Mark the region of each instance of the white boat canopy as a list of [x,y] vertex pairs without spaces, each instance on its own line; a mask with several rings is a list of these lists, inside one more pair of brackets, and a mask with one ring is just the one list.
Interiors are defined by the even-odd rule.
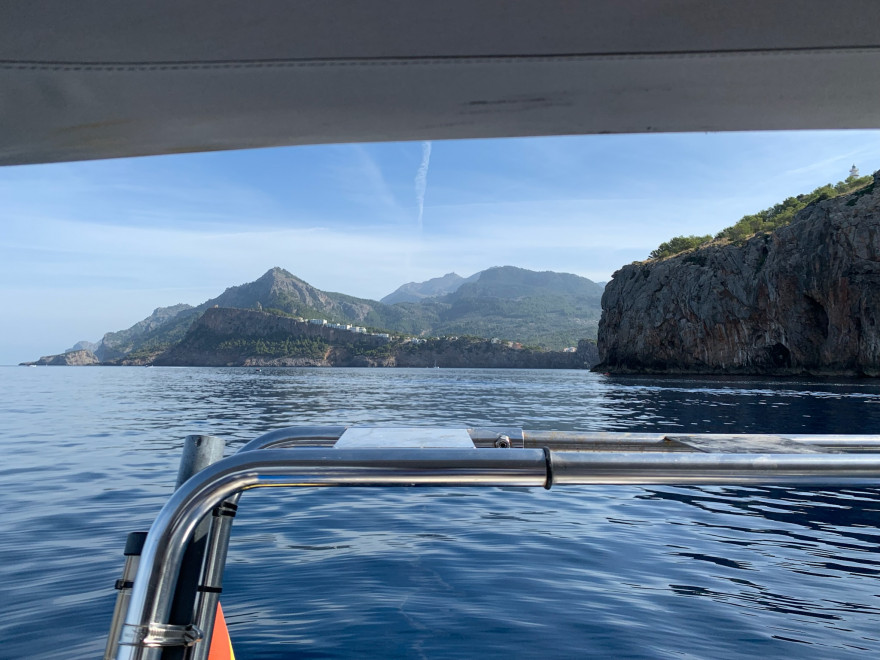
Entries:
[[116,2],[89,0],[0,0],[0,164],[18,164],[299,144],[569,134],[880,127],[880,27],[875,0],[544,0],[240,0]]

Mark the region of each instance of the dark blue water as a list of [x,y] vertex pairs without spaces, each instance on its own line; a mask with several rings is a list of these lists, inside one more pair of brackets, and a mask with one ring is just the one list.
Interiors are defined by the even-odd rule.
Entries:
[[[223,599],[238,658],[338,658],[363,656],[399,658],[619,657],[640,658],[859,658],[880,656],[880,490],[854,489],[564,487],[552,489],[357,489],[248,492],[235,525]],[[298,424],[433,424],[521,426],[526,429],[873,433],[880,430],[880,382],[607,378],[583,372],[545,371],[89,368],[0,368],[0,494],[3,504],[0,538],[0,658],[94,658],[103,650],[126,533],[147,528],[172,489],[183,436],[210,432],[227,438],[230,451],[267,430]]]

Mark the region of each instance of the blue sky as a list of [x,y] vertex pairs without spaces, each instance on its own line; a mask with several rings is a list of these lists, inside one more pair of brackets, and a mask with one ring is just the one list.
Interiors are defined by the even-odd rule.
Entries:
[[273,266],[281,266],[320,289],[379,299],[407,281],[420,281],[454,271],[464,276],[497,264],[569,272],[605,282],[620,265],[645,258],[653,247],[675,235],[713,233],[782,199],[845,178],[854,162],[864,175],[880,168],[880,131],[808,132],[596,136],[317,146],[0,168],[0,364],[11,364],[62,351],[82,339],[97,341],[105,332],[128,327],[161,306],[202,302],[230,286],[254,280]]

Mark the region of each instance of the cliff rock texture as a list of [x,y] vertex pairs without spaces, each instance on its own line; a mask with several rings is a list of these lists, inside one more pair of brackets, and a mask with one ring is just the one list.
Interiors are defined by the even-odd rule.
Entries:
[[853,194],[817,202],[799,212],[792,223],[770,234],[757,235],[741,245],[714,245],[663,260],[628,265],[616,272],[603,295],[598,341],[601,364],[595,369],[619,373],[707,373],[853,375],[880,376],[880,197],[880,173],[876,173],[873,184]]
[[98,358],[88,349],[70,351],[57,355],[44,356],[35,362],[22,363],[23,365],[56,366],[83,366],[100,364]]
[[159,333],[176,319],[183,318],[196,311],[189,305],[183,303],[168,307],[162,307],[155,309],[151,315],[125,330],[106,333],[99,344],[93,350],[100,361],[106,361],[121,357],[127,354],[142,341],[145,337]]

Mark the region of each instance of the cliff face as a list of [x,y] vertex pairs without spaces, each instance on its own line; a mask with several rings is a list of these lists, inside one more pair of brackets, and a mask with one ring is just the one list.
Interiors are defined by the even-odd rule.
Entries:
[[41,357],[38,361],[22,363],[24,365],[57,366],[83,366],[100,364],[98,358],[89,350],[74,350],[61,354]]
[[818,202],[800,211],[790,225],[767,235],[757,235],[743,245],[711,246],[664,260],[628,265],[615,273],[603,296],[598,344],[601,363],[597,369],[620,373],[707,373],[880,375],[880,181],[877,173],[871,186],[850,195]]
[[[128,354],[135,348],[141,346],[147,337],[155,337],[174,327],[176,323],[188,318],[190,323],[196,310],[187,304],[179,304],[169,307],[162,307],[155,309],[151,315],[127,329],[115,332],[106,333],[94,351],[99,360],[106,361],[121,357]],[[179,331],[181,337],[186,326],[182,326]]]

